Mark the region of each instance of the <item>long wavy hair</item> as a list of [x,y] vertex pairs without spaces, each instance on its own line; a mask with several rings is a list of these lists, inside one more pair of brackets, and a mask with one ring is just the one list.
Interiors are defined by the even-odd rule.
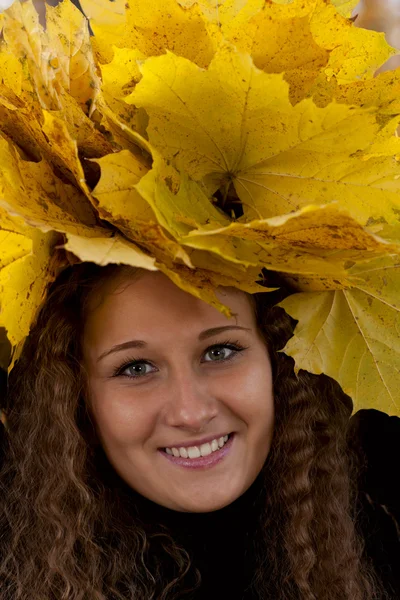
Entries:
[[[112,265],[101,267],[91,263],[81,263],[66,268],[52,285],[20,357],[10,375],[6,399],[7,429],[3,445],[4,460],[0,472],[0,600],[169,600],[186,597],[187,590],[196,590],[201,582],[201,574],[191,562],[190,554],[166,527],[154,522],[150,529],[145,526],[99,444],[88,400],[87,378],[82,367],[82,336],[89,300],[109,279],[135,276],[141,272],[131,267]],[[248,295],[271,359],[274,381],[275,427],[271,449],[260,475],[265,492],[259,514],[258,533],[253,543],[254,573],[251,588],[254,598],[280,600],[366,600],[388,598],[383,585],[364,553],[364,542],[357,525],[357,478],[361,464],[347,443],[352,403],[333,379],[301,371],[295,376],[292,359],[279,352],[293,333],[294,323],[281,308],[273,306],[271,292]]]

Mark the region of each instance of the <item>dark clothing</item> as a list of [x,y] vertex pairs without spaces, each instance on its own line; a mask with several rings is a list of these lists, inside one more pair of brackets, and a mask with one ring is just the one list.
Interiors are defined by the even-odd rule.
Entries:
[[394,600],[400,600],[400,484],[399,480],[400,438],[400,418],[394,416],[390,417],[385,413],[374,409],[358,411],[351,419],[351,438],[354,443],[354,447],[365,455],[366,467],[358,486],[361,512],[359,517],[359,521],[366,544],[365,552],[367,556],[371,558],[383,582],[391,592]]
[[261,479],[259,476],[251,487],[240,497],[225,508],[209,513],[187,513],[175,511],[141,498],[140,513],[146,521],[152,519],[156,522],[165,524],[174,534],[174,539],[178,540],[192,555],[194,564],[201,572],[202,581],[200,589],[190,595],[181,596],[186,600],[216,600],[220,598],[232,600],[252,600],[252,596],[244,591],[251,579],[254,569],[252,556],[247,556],[246,552],[250,546],[251,537],[257,525],[258,513],[254,508],[260,488]]

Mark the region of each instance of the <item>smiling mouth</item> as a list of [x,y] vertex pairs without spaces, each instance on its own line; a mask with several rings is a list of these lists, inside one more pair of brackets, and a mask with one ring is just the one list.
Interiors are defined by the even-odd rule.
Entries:
[[204,455],[199,454],[199,448],[191,447],[196,452],[191,452],[192,456],[177,456],[167,453],[165,450],[159,449],[160,454],[165,458],[162,460],[168,460],[169,462],[177,467],[190,470],[208,470],[219,464],[224,462],[231,453],[232,447],[235,441],[236,436],[234,432],[232,434],[228,434],[228,439],[222,446],[208,454]]
[[[158,448],[163,452],[175,457],[188,458],[192,459],[205,457],[218,452],[227,444],[234,434],[234,431],[219,438],[216,438],[210,442],[199,446],[179,446],[167,448]],[[182,451],[183,457],[181,454]]]

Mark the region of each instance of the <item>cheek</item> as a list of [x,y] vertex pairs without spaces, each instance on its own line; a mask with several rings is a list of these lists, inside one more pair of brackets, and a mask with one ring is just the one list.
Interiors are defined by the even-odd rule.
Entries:
[[250,415],[259,416],[273,413],[273,403],[272,373],[269,361],[255,361],[243,372],[233,379],[231,383],[231,388],[234,392],[235,401],[239,412],[241,406],[242,412],[245,411]]
[[254,451],[261,456],[264,456],[265,452],[269,450],[273,435],[275,419],[275,412],[272,381],[272,374],[270,363],[256,361],[246,373],[244,377],[236,379],[231,389],[234,390],[233,399],[234,404],[230,405],[233,411],[247,427],[247,439]]
[[139,444],[151,434],[156,420],[156,415],[151,413],[146,406],[131,395],[128,387],[109,386],[103,383],[90,385],[92,403],[94,416],[99,433],[106,445],[117,445],[121,446]]

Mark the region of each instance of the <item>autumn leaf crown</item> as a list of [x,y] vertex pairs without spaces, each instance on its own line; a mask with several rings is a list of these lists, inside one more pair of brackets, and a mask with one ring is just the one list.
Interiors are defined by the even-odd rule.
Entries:
[[46,25],[42,26],[32,1],[16,2],[0,15],[0,322],[12,351],[2,351],[1,364],[10,370],[18,357],[50,283],[65,266],[54,249],[62,246],[79,261],[127,264],[163,272],[182,289],[206,301],[230,318],[230,309],[220,303],[213,291],[217,285],[233,286],[250,293],[271,291],[259,283],[261,273],[275,273],[295,291],[280,304],[299,324],[284,350],[300,368],[334,377],[353,400],[355,409],[373,407],[400,415],[400,142],[396,132],[400,122],[400,70],[376,74],[376,69],[397,52],[386,43],[384,34],[357,28],[349,15],[356,2],[317,0],[161,0],[115,0],[80,0],[85,17],[69,0],[64,0],[56,7],[46,6]]

